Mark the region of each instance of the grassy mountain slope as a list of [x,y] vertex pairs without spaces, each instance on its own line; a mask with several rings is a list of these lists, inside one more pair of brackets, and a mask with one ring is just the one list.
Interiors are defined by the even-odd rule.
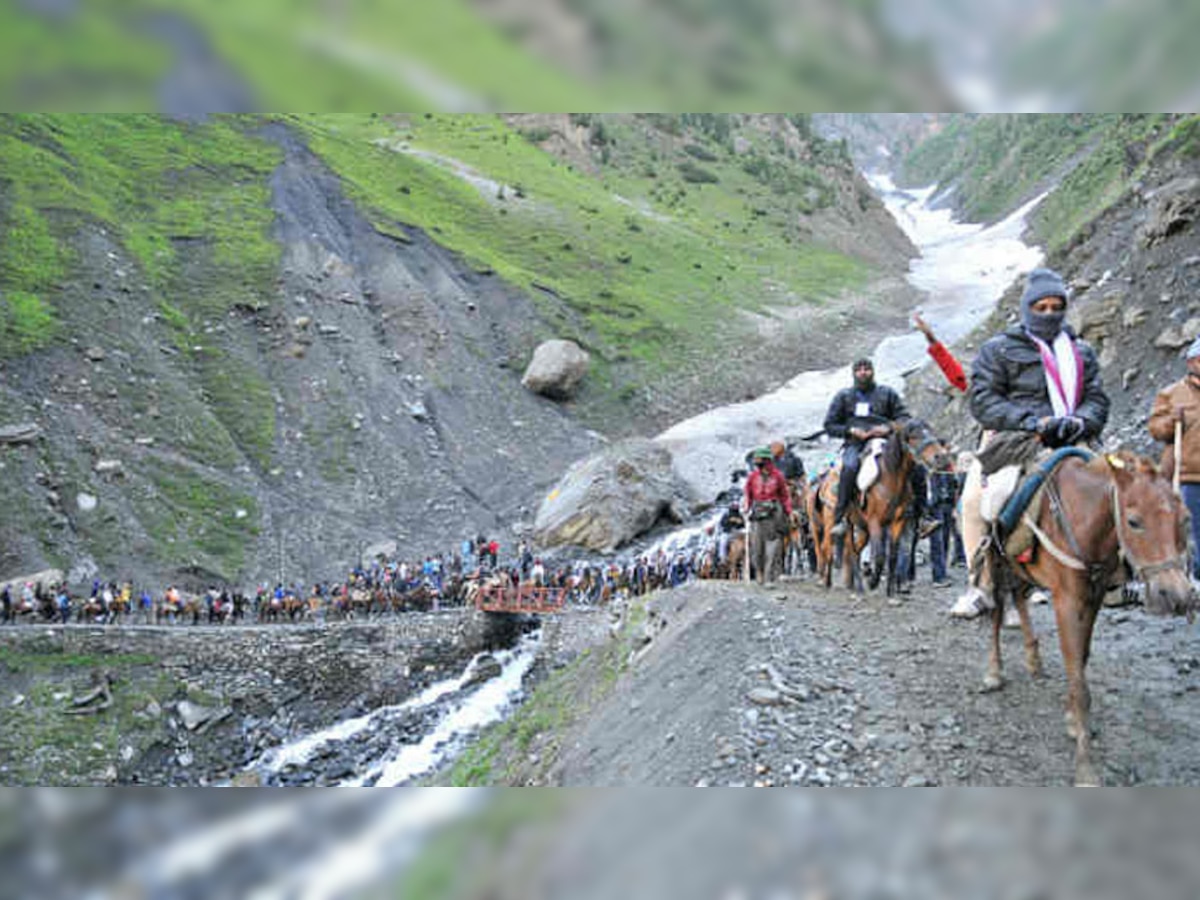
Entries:
[[[836,350],[803,341],[817,319],[834,323],[844,296],[857,300],[879,274],[903,267],[906,244],[851,168],[843,147],[812,137],[805,117],[246,116],[189,124],[152,116],[32,116],[0,117],[0,425],[38,421],[47,435],[34,445],[0,450],[0,502],[14,512],[0,539],[0,568],[18,572],[90,557],[106,575],[114,568],[208,578],[277,574],[285,558],[301,556],[307,577],[332,574],[354,558],[356,545],[397,534],[431,549],[464,529],[507,527],[538,489],[589,447],[585,425],[617,434],[649,429],[773,382],[775,366],[745,364],[747,350],[776,355],[781,366]],[[574,337],[593,351],[594,370],[569,412],[523,392],[518,378],[536,343],[552,336]],[[99,513],[75,507],[80,495],[100,497]],[[530,446],[525,428],[558,438]],[[301,532],[322,548],[307,556]]]
[[937,184],[954,189],[953,203],[970,220],[995,221],[1052,184],[1059,185],[1031,218],[1036,237],[1053,250],[1068,244],[1086,223],[1117,199],[1140,174],[1157,144],[1174,141],[1175,128],[1188,128],[1186,120],[1171,114],[963,115],[946,116],[945,128],[916,146],[904,161],[900,174],[905,184]]

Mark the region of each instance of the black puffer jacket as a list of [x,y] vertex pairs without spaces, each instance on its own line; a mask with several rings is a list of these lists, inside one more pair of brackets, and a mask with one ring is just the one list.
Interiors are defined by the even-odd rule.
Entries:
[[867,430],[874,427],[909,418],[909,414],[898,393],[889,386],[876,383],[870,391],[864,392],[855,387],[842,389],[835,396],[829,408],[824,424],[824,430],[829,436],[850,441],[849,432],[852,427]]
[[[1038,348],[1020,326],[1015,326],[987,341],[981,348],[972,368],[969,398],[971,414],[983,428],[1000,431],[1034,431],[1040,418],[1054,415]],[[1074,413],[1086,424],[1084,438],[1089,440],[1098,437],[1107,422],[1110,402],[1103,388],[1099,365],[1094,350],[1080,339],[1077,345],[1083,364],[1083,395]]]

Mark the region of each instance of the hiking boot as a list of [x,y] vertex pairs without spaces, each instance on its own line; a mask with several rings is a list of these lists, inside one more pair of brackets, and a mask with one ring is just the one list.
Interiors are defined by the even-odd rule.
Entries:
[[848,526],[844,518],[835,523],[833,527],[830,530],[830,536],[834,538],[841,538],[845,536]]
[[931,585],[936,588],[946,588],[951,586],[952,582],[947,579],[942,579],[938,580],[934,580]]
[[949,611],[951,617],[964,618],[973,618],[990,609],[985,593],[976,587],[972,587],[965,593],[959,597]]

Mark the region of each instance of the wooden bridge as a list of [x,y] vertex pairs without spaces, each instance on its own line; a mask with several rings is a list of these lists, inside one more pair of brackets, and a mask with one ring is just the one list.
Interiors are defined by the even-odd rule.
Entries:
[[510,584],[501,585],[493,584],[484,584],[476,595],[475,604],[480,611],[493,612],[544,614],[562,613],[564,607],[568,589],[555,587],[541,587],[525,583],[514,585]]

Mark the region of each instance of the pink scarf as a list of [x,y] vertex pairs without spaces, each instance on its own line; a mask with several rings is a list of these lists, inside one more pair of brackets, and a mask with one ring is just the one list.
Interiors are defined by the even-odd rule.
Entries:
[[1054,338],[1053,347],[1033,334],[1028,335],[1038,347],[1044,369],[1049,397],[1056,417],[1073,415],[1083,395],[1083,361],[1075,341],[1063,330]]

